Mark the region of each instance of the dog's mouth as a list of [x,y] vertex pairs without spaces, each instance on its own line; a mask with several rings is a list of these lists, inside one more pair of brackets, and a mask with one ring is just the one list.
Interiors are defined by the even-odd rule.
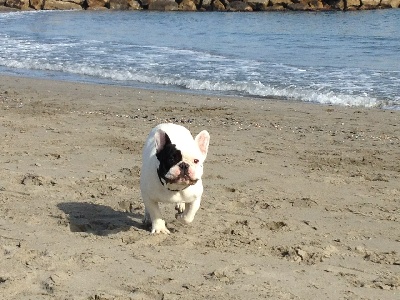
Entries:
[[186,173],[182,172],[180,175],[176,176],[172,176],[171,174],[161,175],[159,169],[157,169],[158,176],[162,185],[164,186],[168,189],[172,191],[180,191],[192,185],[194,185],[200,180],[191,178],[187,172]]
[[167,184],[174,184],[185,185],[187,186],[196,184],[198,181],[198,179],[193,179],[188,176],[188,175],[184,175],[173,179],[169,179],[167,178],[165,179]]
[[166,188],[171,191],[176,192],[182,191],[189,187],[190,186],[195,185],[198,181],[197,179],[195,180],[192,179],[187,176],[180,176],[174,179],[166,179]]

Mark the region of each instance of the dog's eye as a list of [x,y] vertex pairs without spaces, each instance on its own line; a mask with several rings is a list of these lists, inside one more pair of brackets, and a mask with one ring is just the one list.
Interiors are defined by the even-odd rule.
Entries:
[[199,163],[199,160],[198,159],[194,159],[194,163],[197,164]]

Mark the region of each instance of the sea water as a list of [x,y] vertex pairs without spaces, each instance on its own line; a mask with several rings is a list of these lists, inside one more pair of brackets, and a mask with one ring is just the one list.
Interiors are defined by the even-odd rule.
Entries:
[[49,11],[0,13],[0,73],[12,75],[149,88],[193,92],[207,94],[280,99],[338,105],[400,109],[400,9],[351,12],[275,12],[255,13],[112,11],[101,12],[87,11]]

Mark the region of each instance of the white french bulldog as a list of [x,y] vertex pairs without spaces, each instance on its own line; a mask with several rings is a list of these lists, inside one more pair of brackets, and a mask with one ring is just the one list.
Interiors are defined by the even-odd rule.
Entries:
[[202,179],[203,169],[203,164],[207,155],[210,138],[209,133],[205,130],[201,131],[194,139],[189,130],[182,126],[170,123],[161,124],[152,129],[148,137],[143,150],[141,175],[140,180],[141,195],[145,206],[145,214],[143,222],[152,226],[151,233],[161,233],[168,234],[171,232],[165,227],[165,222],[162,218],[158,203],[161,202],[176,203],[175,208],[178,212],[175,217],[183,223],[188,224],[192,222],[196,213],[200,206],[201,198],[203,191]]

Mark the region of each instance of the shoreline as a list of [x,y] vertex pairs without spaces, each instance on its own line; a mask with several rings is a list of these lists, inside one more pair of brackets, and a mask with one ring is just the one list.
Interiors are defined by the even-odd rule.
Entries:
[[[138,89],[127,87],[77,83],[6,76],[0,76],[0,160],[3,167],[0,172],[0,291],[9,300],[29,297],[88,299],[261,299],[334,299],[350,297],[354,299],[397,299],[400,292],[399,264],[400,158],[400,112],[369,108],[340,107],[296,102],[202,95]],[[143,206],[140,196],[139,181],[142,147],[149,130],[160,122],[175,122],[188,127],[194,135],[206,128],[211,134],[209,153],[204,168],[204,195],[201,207],[191,226],[182,226],[174,220],[174,206],[164,205],[162,211],[172,235],[152,235],[142,226]]]
[[246,95],[236,95],[210,90],[193,90],[182,88],[167,86],[158,86],[155,84],[144,84],[140,88],[140,84],[134,85],[125,84],[114,82],[108,83],[104,81],[77,81],[80,79],[61,79],[59,78],[55,79],[48,77],[44,77],[20,75],[1,73],[0,77],[20,78],[24,78],[28,80],[63,82],[67,84],[78,85],[82,84],[85,85],[95,85],[104,87],[108,87],[147,91],[152,91],[162,93],[169,93],[182,96],[186,95],[191,96],[196,96],[217,99],[221,98],[234,99],[238,99],[254,101],[282,102],[292,104],[316,105],[318,106],[338,108],[369,109],[373,109],[393,111],[400,111],[400,106],[393,104],[388,104],[392,101],[375,103],[374,105],[352,105],[340,103],[340,104],[298,100],[283,96],[268,96]]

